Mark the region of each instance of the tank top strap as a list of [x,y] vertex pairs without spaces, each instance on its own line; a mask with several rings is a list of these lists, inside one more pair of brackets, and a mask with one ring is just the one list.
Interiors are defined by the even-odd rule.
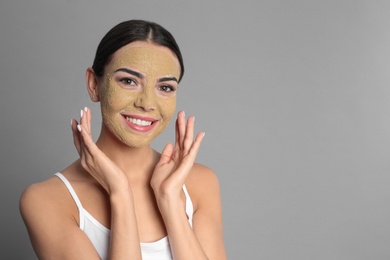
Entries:
[[65,185],[72,197],[77,207],[79,212],[79,216],[80,228],[83,229],[84,229],[84,225],[83,208],[81,202],[75,191],[68,180],[67,180],[65,176],[58,172],[58,173],[55,174]]
[[183,185],[183,190],[185,194],[186,200],[186,214],[188,218],[188,220],[192,228],[193,211],[194,212],[193,208],[193,204],[188,192],[185,185]]

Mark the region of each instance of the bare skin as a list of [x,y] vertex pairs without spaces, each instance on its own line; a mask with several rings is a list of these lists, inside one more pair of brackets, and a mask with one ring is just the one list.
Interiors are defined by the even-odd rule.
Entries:
[[[72,129],[75,147],[81,157],[61,172],[70,182],[79,197],[84,208],[102,224],[111,230],[111,239],[109,259],[141,259],[140,242],[154,242],[168,235],[174,259],[226,259],[223,240],[222,213],[218,180],[212,170],[194,162],[204,135],[200,133],[194,136],[194,116],[186,119],[183,112],[179,112],[176,122],[176,144],[168,144],[160,154],[150,147],[147,135],[154,137],[150,132],[121,131],[121,139],[112,133],[112,129],[122,129],[120,112],[111,114],[111,130],[103,123],[101,133],[96,143],[92,141],[90,124],[92,115],[90,109],[84,109],[79,123],[72,119]],[[76,205],[63,183],[56,176],[45,181],[32,185],[25,190],[20,201],[21,213],[29,232],[33,247],[40,259],[99,259],[97,252],[88,238],[79,227],[79,215]],[[144,73],[147,82],[136,79],[142,89],[138,94],[125,102],[126,110],[139,115],[159,115],[171,113],[172,109],[166,102],[173,105],[174,100],[160,94],[159,78],[178,76],[178,70],[171,64],[171,71],[145,71],[148,67],[139,66],[135,63],[123,64],[114,56],[112,62]],[[93,101],[99,101],[99,90],[108,79],[97,79],[92,69],[88,69],[86,74],[88,91]],[[177,58],[168,49],[145,42],[133,42],[126,48],[150,48],[153,53],[160,52],[162,56],[154,55],[150,58],[171,56],[173,61]],[[182,186],[186,185],[194,206],[193,227],[189,225],[185,210],[185,198]],[[112,87],[122,87],[111,80]],[[142,144],[138,146],[131,146],[127,143]],[[117,102],[110,107],[122,104]],[[170,82],[174,87],[176,82]]]

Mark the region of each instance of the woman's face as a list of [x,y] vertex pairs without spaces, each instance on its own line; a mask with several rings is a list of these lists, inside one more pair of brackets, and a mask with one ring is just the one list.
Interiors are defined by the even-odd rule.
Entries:
[[105,73],[98,83],[98,88],[104,126],[116,136],[121,141],[131,147],[141,147],[147,145],[166,128],[176,109],[176,95],[180,73],[180,66],[177,58],[170,49],[150,43],[138,41],[129,44],[121,48],[114,53],[110,62],[105,68]]

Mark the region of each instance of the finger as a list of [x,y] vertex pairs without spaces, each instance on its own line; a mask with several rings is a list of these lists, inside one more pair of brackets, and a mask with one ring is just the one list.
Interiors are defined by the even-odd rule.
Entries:
[[86,128],[82,125],[77,125],[79,133],[80,131],[81,147],[81,155],[80,157],[83,168],[89,172],[92,176],[99,181],[96,177],[96,174],[94,174],[95,168],[94,157],[95,159],[97,152],[98,154],[98,149],[88,133],[87,132]]
[[84,109],[80,111],[80,124],[77,126],[80,133],[81,143],[82,157],[83,161],[87,167],[91,170],[93,168],[94,162],[94,158],[99,155],[100,151],[98,147],[96,145],[92,138],[91,129],[91,110],[86,107]]
[[81,109],[83,110],[80,110],[80,123],[77,127],[79,132],[80,132],[81,146],[82,150],[82,154],[87,155],[85,154],[89,153],[86,146],[86,139],[88,139],[88,133],[86,125],[86,113],[85,109]]
[[82,119],[85,130],[89,133],[90,133],[89,118],[89,111],[87,107],[84,107],[84,109],[82,109],[83,114]]
[[185,136],[186,128],[186,124],[185,115],[184,111],[180,111],[178,115],[178,121],[177,119],[178,124],[178,128],[179,136],[178,134],[179,140],[179,144],[181,150],[183,147],[183,143]]
[[86,150],[83,139],[82,134],[82,126],[79,124],[77,124],[76,127],[77,132],[78,132],[80,143],[80,148],[79,152],[81,164],[82,165],[85,170],[87,166],[85,162],[86,162],[85,158]]
[[195,161],[201,145],[201,143],[203,139],[205,134],[204,132],[199,132],[201,133],[198,133],[187,155],[183,160],[184,165],[185,164],[188,164],[192,166]]
[[195,139],[195,140],[191,146],[190,150],[189,151],[185,157],[183,159],[182,163],[184,164],[188,164],[192,165],[195,161],[197,155],[200,148],[200,146],[205,134],[204,132],[199,132],[201,133],[198,133],[196,138]]
[[87,131],[87,133],[90,133],[90,129],[89,122],[88,117],[89,119],[89,112],[87,107],[83,108],[85,109],[80,110],[80,125],[84,126],[85,131]]
[[199,132],[196,137],[194,142],[193,143],[189,152],[190,156],[193,156],[193,160],[195,161],[196,156],[199,150],[201,144],[205,135],[205,133],[203,132]]
[[187,153],[191,147],[194,141],[193,137],[194,133],[194,124],[195,118],[194,116],[190,116],[187,121],[186,129],[185,138],[183,142],[183,146],[184,154],[188,154]]
[[83,135],[85,132],[89,137],[86,141],[88,140],[89,145],[91,140],[93,142],[92,138],[91,125],[91,118],[92,114],[91,110],[86,107],[84,109],[80,111],[80,115],[81,117],[80,121],[80,125],[83,126],[84,131]]
[[97,149],[98,149],[92,138],[91,134],[89,133],[84,125],[79,124],[78,127],[78,129],[80,133],[81,140],[81,144],[82,150],[84,147],[84,152],[90,155],[92,154],[92,156]]
[[205,134],[204,132],[199,132],[201,133],[198,133],[196,138],[192,145],[190,150],[188,154],[184,157],[177,169],[173,174],[173,176],[184,182],[193,166],[202,141]]
[[84,109],[86,118],[87,126],[88,133],[92,134],[90,133],[92,133],[91,129],[91,125],[92,113],[91,109],[90,109],[86,107]]
[[76,120],[72,119],[71,120],[71,126],[73,138],[73,142],[78,153],[80,156],[81,150],[81,146],[80,133],[77,128],[78,122]]
[[174,149],[173,145],[170,143],[168,143],[164,148],[161,155],[159,162],[159,164],[165,164],[171,161]]
[[177,117],[175,124],[175,151],[181,150],[180,149],[180,139],[179,128],[178,123],[178,119]]

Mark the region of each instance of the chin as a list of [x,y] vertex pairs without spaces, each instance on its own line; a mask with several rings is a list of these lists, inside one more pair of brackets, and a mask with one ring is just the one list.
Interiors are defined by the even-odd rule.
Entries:
[[154,139],[156,137],[152,136],[148,136],[144,137],[140,136],[133,136],[131,137],[127,135],[125,136],[120,136],[116,135],[120,142],[121,142],[125,145],[132,148],[141,148],[147,146],[149,146]]
[[122,143],[131,148],[142,148],[150,145],[151,142],[124,142]]

